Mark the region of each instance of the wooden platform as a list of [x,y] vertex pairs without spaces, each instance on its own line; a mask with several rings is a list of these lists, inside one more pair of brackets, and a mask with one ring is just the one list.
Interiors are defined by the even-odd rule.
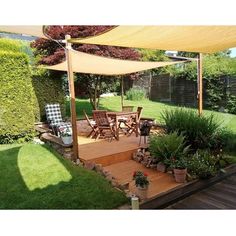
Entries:
[[152,198],[159,194],[167,191],[181,184],[176,183],[172,175],[170,174],[160,172],[156,170],[144,167],[143,165],[132,160],[127,160],[129,161],[125,161],[105,167],[105,169],[111,173],[116,179],[119,183],[124,184],[128,182],[129,184],[129,189],[133,192],[135,193],[136,188],[133,179],[132,181],[133,172],[139,170],[144,172],[148,174],[148,178],[150,182],[150,184],[148,190],[148,198]]
[[135,137],[135,135],[131,135],[130,137],[125,136],[121,136],[119,141],[115,140],[111,142],[108,141],[103,139],[97,140],[86,138],[88,137],[80,136],[78,137],[79,147],[79,155],[80,159],[84,162],[94,162],[98,164],[103,164],[101,165],[106,166],[124,161],[129,160],[132,158],[132,154],[138,149],[139,145],[139,138]]
[[236,174],[233,175],[214,185],[210,187],[192,195],[180,201],[179,202],[168,207],[168,209],[236,209]]
[[[102,139],[96,140],[80,135],[88,133],[88,131],[85,125],[81,120],[80,123],[78,121],[78,129],[80,136],[78,137],[79,151],[79,157],[82,162],[93,162],[97,164],[101,164],[105,169],[110,172],[113,177],[122,185],[123,184],[129,183],[129,188],[132,193],[135,193],[136,188],[132,179],[133,173],[135,171],[140,170],[147,173],[149,178],[150,182],[148,193],[148,199],[154,198],[158,195],[177,187],[181,184],[176,183],[173,176],[169,174],[163,173],[156,170],[147,168],[143,166],[143,165],[132,160],[133,153],[140,147],[139,145],[140,137],[136,137],[134,133],[130,136],[121,135],[119,141],[115,140],[115,139],[110,142],[107,140]],[[41,133],[41,138],[56,144],[63,146],[61,139],[50,134],[43,132],[47,128],[40,126],[36,129]]]

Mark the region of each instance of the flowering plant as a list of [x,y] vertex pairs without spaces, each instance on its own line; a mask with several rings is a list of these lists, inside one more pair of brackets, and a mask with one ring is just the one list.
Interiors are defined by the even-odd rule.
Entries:
[[187,159],[184,157],[178,158],[178,159],[173,157],[171,158],[170,159],[170,167],[174,169],[183,169],[187,168],[188,164]]
[[147,176],[147,173],[143,173],[142,171],[135,171],[133,174],[133,180],[135,180],[135,185],[138,187],[144,188],[148,186],[149,184],[149,180],[147,178],[148,174]]
[[68,127],[66,128],[62,127],[60,128],[59,129],[61,138],[62,137],[67,137],[72,136],[72,129]]

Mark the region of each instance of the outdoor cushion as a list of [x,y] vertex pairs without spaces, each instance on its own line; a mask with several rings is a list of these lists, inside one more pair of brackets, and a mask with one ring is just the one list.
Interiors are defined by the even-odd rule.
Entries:
[[67,128],[71,129],[72,126],[71,125],[69,122],[63,122],[61,113],[60,106],[57,102],[56,104],[47,104],[45,107],[46,114],[47,120],[50,126],[53,130],[56,135],[60,134],[60,130],[66,129]]
[[53,125],[57,125],[63,122],[61,113],[60,106],[59,104],[47,104],[45,107],[47,120],[49,123],[49,124],[53,126]]

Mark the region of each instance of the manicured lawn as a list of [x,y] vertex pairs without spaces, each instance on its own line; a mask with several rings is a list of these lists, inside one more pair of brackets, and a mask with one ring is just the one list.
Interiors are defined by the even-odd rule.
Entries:
[[96,173],[74,165],[69,161],[64,159],[45,145],[27,144],[21,145],[0,145],[0,209],[110,209],[115,208],[127,202],[127,198],[121,192],[114,189],[105,178]]
[[[143,108],[142,116],[145,117],[150,117],[155,118],[158,122],[162,122],[161,117],[161,112],[166,109],[172,109],[177,107],[175,106],[166,104],[158,102],[146,100],[140,101],[133,101],[125,100],[124,103],[125,105],[142,106]],[[214,113],[218,120],[222,122],[222,125],[226,126],[228,128],[236,133],[236,115],[229,114],[225,113],[215,112],[204,110],[204,114],[207,114]],[[101,98],[100,110],[101,109],[105,109],[115,111],[120,111],[121,109],[121,105],[120,98],[118,95],[117,97],[103,98]],[[82,112],[84,108],[90,116],[92,113],[92,108],[89,102],[89,100],[81,99],[77,99],[76,104],[76,106],[78,118],[82,118],[84,117]],[[67,101],[67,114],[69,117],[69,104]]]

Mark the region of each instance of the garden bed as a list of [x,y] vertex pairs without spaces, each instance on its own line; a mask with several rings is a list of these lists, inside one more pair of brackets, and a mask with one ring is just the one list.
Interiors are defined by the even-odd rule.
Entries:
[[236,173],[236,164],[232,164],[224,169],[225,171],[226,172],[221,172],[215,176],[208,179],[202,180],[196,180],[183,184],[172,189],[164,193],[162,193],[152,198],[147,201],[143,202],[140,206],[141,209],[157,209],[157,208],[161,209],[166,207],[169,205],[194,193],[210,186],[218,182],[235,173]]

